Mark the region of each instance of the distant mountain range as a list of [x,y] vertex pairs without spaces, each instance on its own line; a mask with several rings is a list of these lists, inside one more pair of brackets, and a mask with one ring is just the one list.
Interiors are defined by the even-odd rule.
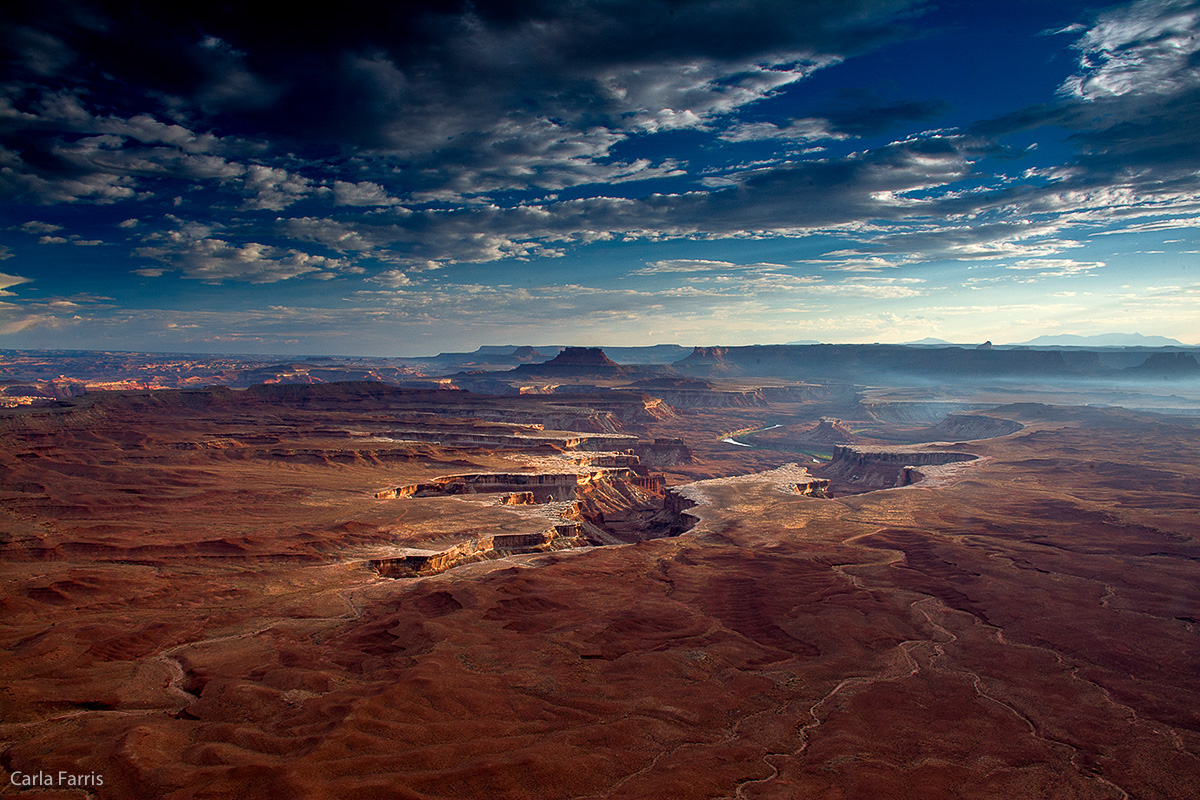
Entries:
[[1096,335],[1085,336],[1066,334],[1041,336],[1019,344],[1027,346],[1107,347],[1145,347],[1186,346],[1178,340],[1161,336],[1147,336],[1137,333],[1108,333]]

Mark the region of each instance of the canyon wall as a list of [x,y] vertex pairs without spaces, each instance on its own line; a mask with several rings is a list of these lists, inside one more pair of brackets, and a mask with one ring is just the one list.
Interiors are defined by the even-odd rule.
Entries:
[[924,476],[918,467],[932,467],[979,459],[976,455],[959,452],[913,450],[906,448],[891,448],[867,449],[851,446],[835,446],[832,461],[820,470],[822,476],[860,488],[873,489],[893,488],[910,485],[919,481]]

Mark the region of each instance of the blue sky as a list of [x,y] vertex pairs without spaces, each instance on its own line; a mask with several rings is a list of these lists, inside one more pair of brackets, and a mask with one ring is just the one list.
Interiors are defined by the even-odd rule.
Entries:
[[821,2],[558,0],[428,2],[350,3],[312,15],[253,15],[235,3],[180,10],[164,3],[44,2],[6,5],[0,30],[0,347],[216,352],[415,355],[501,342],[610,345],[944,340],[1016,342],[1047,334],[1135,331],[1200,343],[1200,3],[1162,0],[1115,3],[853,1]]

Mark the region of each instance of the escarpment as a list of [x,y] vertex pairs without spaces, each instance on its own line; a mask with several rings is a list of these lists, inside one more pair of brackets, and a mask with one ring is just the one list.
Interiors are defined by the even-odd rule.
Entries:
[[978,456],[969,453],[940,451],[924,451],[898,447],[870,449],[841,445],[835,447],[832,461],[819,469],[821,476],[829,478],[845,490],[860,491],[908,486],[921,480],[930,472],[940,467],[957,463],[978,460]]
[[[495,472],[452,475],[377,491],[376,499],[433,498],[498,493],[500,506],[543,506],[545,511],[530,510],[536,520],[538,513],[558,518],[551,526],[535,533],[485,533],[441,550],[402,548],[396,555],[371,559],[367,565],[386,577],[417,577],[436,573],[464,564],[507,556],[594,545],[623,544],[677,535],[691,528],[697,519],[682,512],[695,503],[665,489],[662,476],[651,474],[632,454],[611,454],[596,460],[626,460],[626,466],[594,467],[578,472],[538,473]],[[676,441],[663,444],[676,447]]]
[[598,469],[583,473],[483,473],[441,476],[429,482],[414,483],[375,492],[376,499],[390,499],[410,497],[425,497],[493,493],[522,493],[532,495],[537,503],[576,499],[583,488],[595,483],[620,482],[650,489],[661,488],[661,478],[640,474],[632,468],[619,467]]
[[434,551],[409,548],[394,556],[369,560],[366,565],[385,577],[400,578],[433,575],[463,564],[499,558],[509,555],[552,551],[581,546],[587,543],[583,536],[583,529],[579,522],[565,521],[536,533],[494,534],[475,538],[441,551]]
[[736,391],[723,391],[700,389],[671,389],[669,390],[658,390],[654,393],[673,408],[741,408],[766,406],[767,402],[760,388]]

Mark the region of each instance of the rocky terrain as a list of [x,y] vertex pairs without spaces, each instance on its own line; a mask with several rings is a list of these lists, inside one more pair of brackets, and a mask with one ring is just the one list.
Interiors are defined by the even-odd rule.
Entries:
[[[1007,388],[883,388],[707,376],[708,385],[644,382],[633,391],[598,389],[509,396],[389,386],[379,382],[100,392],[0,411],[0,789],[10,796],[126,798],[363,797],[398,798],[1069,798],[1192,798],[1200,769],[1200,421],[1193,417],[1034,401]],[[104,777],[89,789],[17,789],[12,776],[65,771]],[[670,404],[669,391],[758,392],[754,404]]]

